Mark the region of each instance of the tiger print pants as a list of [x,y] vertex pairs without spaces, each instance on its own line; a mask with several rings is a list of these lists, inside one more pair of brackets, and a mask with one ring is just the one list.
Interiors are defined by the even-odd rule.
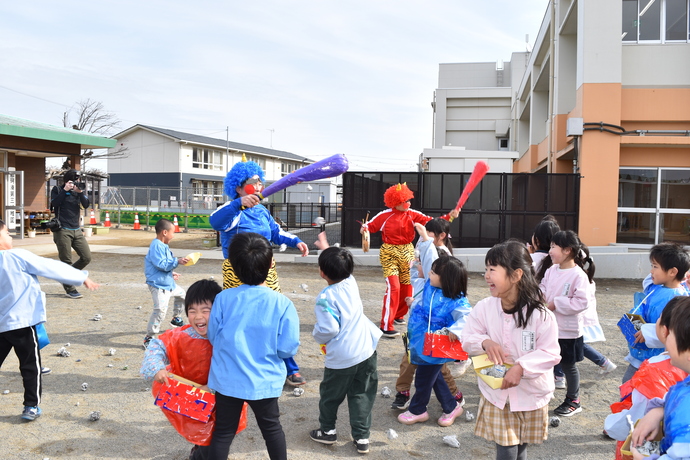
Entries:
[[384,294],[381,324],[381,329],[385,331],[390,331],[394,329],[393,321],[402,319],[408,311],[408,307],[404,299],[412,295],[412,289],[410,275],[410,265],[414,258],[414,248],[411,243],[403,245],[396,245],[384,243],[380,249],[379,256],[386,282],[386,293]]
[[[243,284],[236,275],[229,259],[225,259],[222,265],[223,281],[223,289],[227,289],[237,287]],[[275,260],[273,260],[266,280],[267,286],[277,292],[281,292],[277,273]]]

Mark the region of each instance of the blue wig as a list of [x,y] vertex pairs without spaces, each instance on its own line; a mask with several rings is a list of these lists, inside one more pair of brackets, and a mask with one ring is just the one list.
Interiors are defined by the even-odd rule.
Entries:
[[238,196],[236,188],[241,186],[243,182],[252,177],[258,175],[262,183],[264,182],[264,172],[260,166],[260,165],[252,161],[240,161],[235,164],[228,173],[224,181],[224,193],[232,199],[236,199]]

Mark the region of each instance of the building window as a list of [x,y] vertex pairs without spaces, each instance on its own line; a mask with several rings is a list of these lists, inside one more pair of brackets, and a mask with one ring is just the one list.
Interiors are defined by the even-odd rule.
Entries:
[[266,168],[266,161],[264,157],[255,156],[251,155],[245,155],[248,161],[251,161],[257,163],[265,172]]
[[689,0],[623,0],[622,9],[622,41],[627,42],[687,42],[689,38]]
[[509,150],[509,139],[507,138],[499,138],[498,141],[498,150],[501,151],[505,151]]
[[197,201],[223,201],[223,182],[219,181],[192,180],[193,195],[193,199]]
[[204,169],[218,171],[222,171],[222,152],[215,150],[195,147],[193,150],[193,168]]
[[281,176],[285,176],[290,173],[294,172],[294,171],[300,167],[296,164],[283,161],[281,161]]
[[686,245],[690,244],[690,169],[684,168],[620,168],[619,175],[618,219],[617,242],[621,243],[650,245],[665,241],[673,241]]

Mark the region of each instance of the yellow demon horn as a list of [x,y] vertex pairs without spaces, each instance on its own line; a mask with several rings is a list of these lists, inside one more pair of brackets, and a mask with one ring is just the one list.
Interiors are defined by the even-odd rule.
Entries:
[[399,182],[396,187],[396,191],[398,191],[402,190],[402,186]]
[[247,159],[245,153],[244,154],[243,152],[241,161],[243,162],[247,162]]

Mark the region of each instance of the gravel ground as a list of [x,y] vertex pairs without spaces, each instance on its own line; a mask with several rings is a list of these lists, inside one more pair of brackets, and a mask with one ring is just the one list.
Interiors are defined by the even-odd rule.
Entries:
[[[41,279],[48,304],[48,331],[52,343],[42,350],[43,364],[54,370],[44,378],[43,416],[33,422],[21,421],[22,388],[16,357],[11,353],[0,370],[0,391],[10,390],[1,396],[0,429],[4,459],[186,459],[191,445],[175,432],[153,402],[149,386],[138,375],[143,352],[141,346],[152,303],[144,283],[142,256],[97,253],[88,269],[92,278],[103,285],[98,291],[85,293],[84,299],[74,300],[66,298],[60,285],[50,280]],[[562,418],[560,426],[551,430],[545,444],[528,447],[528,457],[534,459],[612,459],[616,443],[602,436],[603,420],[609,412],[608,405],[617,400],[617,386],[625,369],[626,346],[615,323],[630,306],[633,294],[641,283],[621,280],[597,280],[600,319],[608,340],[595,346],[620,366],[606,377],[598,374],[598,367],[587,361],[580,364],[583,412],[570,418]],[[309,439],[308,432],[318,427],[318,387],[323,374],[323,360],[312,337],[314,297],[325,285],[314,265],[279,263],[278,270],[283,291],[294,303],[300,316],[302,345],[296,359],[307,382],[304,395],[295,398],[290,387],[286,387],[280,399],[281,418],[286,434],[290,458],[320,459],[358,456],[350,438],[346,403],[341,408],[338,425],[339,441],[333,446],[318,445]],[[399,412],[390,408],[391,399],[378,396],[374,410],[370,458],[401,459],[415,457],[486,459],[495,457],[494,445],[473,435],[474,423],[460,418],[449,428],[439,427],[434,421],[442,412],[434,397],[429,406],[431,421],[406,427],[396,421]],[[380,267],[357,267],[355,271],[367,316],[378,323],[382,296],[385,288]],[[379,346],[379,390],[387,386],[393,393],[403,346],[399,339],[381,339]],[[249,427],[236,438],[231,450],[231,458],[267,458],[262,438],[250,412]],[[181,267],[181,286],[186,287],[198,279],[212,277],[221,281],[220,261],[202,259],[194,267]],[[147,246],[154,233],[118,230],[105,237],[93,237],[91,244]],[[467,400],[466,409],[476,415],[479,393],[474,373],[471,369],[457,381]],[[181,234],[170,244],[182,256],[189,249],[199,249],[204,234]],[[472,273],[469,286],[471,304],[489,295],[481,274]],[[442,437],[455,434],[460,442],[460,450],[444,444]],[[563,400],[565,390],[556,390],[556,398],[549,404],[552,410]],[[70,357],[59,357],[56,352],[68,343]],[[100,411],[100,421],[89,421],[92,411]],[[391,428],[399,434],[397,439],[388,439],[387,434]],[[102,321],[92,320],[96,314],[102,315]],[[88,383],[87,391],[82,391],[82,383]],[[46,256],[57,258],[55,252]]]

